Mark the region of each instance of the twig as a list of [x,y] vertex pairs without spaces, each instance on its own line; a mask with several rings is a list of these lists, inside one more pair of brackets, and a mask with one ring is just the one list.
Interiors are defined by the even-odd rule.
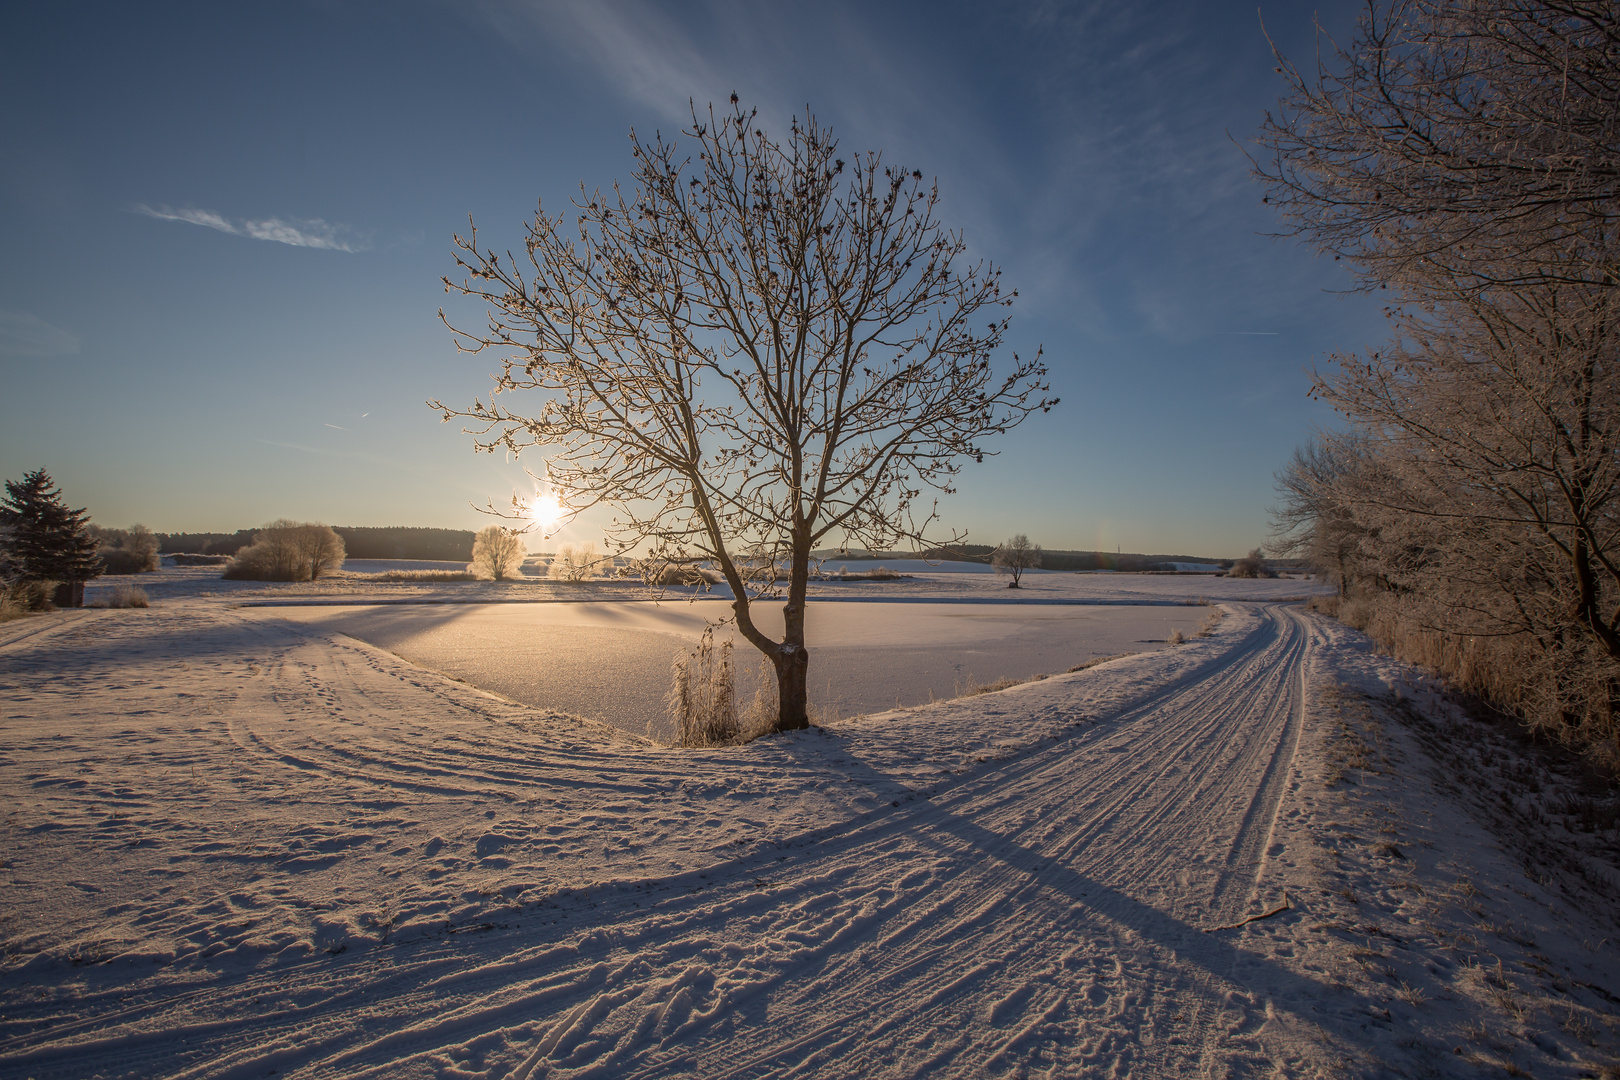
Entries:
[[1262,913],[1248,916],[1236,923],[1208,928],[1204,932],[1213,932],[1237,928],[1252,922],[1269,918],[1291,908],[1286,888],[1283,892],[1283,901],[1278,907]]

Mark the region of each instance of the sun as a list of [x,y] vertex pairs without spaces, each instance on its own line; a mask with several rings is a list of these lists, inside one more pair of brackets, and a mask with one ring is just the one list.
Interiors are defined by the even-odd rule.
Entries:
[[554,495],[546,494],[537,497],[527,510],[527,515],[538,527],[543,535],[547,536],[565,514],[565,509]]

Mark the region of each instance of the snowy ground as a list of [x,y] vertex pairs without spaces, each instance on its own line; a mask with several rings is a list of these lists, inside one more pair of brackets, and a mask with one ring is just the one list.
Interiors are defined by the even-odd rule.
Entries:
[[[1040,575],[1025,602],[1174,604],[1196,587],[1230,612],[1212,637],[981,696],[842,720],[824,729],[712,752],[660,750],[610,727],[497,697],[276,609],[233,602],[310,598],[298,589],[173,589],[150,609],[76,612],[0,625],[0,794],[5,800],[0,941],[0,1074],[7,1076],[1165,1076],[1170,1075],[1599,1076],[1620,1062],[1620,962],[1614,817],[1589,814],[1590,778],[1456,713],[1420,676],[1367,652],[1358,635],[1274,600],[1310,584],[1112,575]],[[988,577],[973,594],[934,579],[884,586],[892,597],[973,603],[996,586]],[[356,584],[347,595],[375,604],[376,588]]]

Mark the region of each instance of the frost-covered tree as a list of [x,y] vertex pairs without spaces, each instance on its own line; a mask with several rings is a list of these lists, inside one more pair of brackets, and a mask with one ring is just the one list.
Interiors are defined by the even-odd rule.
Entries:
[[1040,545],[1031,543],[1025,534],[1017,534],[994,549],[991,554],[991,564],[997,574],[1010,576],[1008,588],[1019,588],[1024,571],[1040,567],[1042,552]]
[[20,482],[6,481],[6,498],[0,505],[0,528],[4,528],[4,542],[13,573],[21,580],[57,583],[56,602],[59,606],[82,607],[84,583],[102,572],[96,555],[97,544],[85,509],[72,510],[62,501],[61,492],[42,468],[26,474]]
[[[519,255],[480,245],[476,231],[455,241],[464,278],[444,285],[489,305],[486,327],[456,332],[463,349],[505,353],[494,396],[462,410],[431,402],[444,416],[469,419],[480,449],[516,453],[532,447],[547,453],[543,478],[570,513],[605,502],[616,508],[608,539],[620,553],[636,547],[672,564],[712,564],[731,588],[736,628],[770,661],[777,678],[779,731],[807,725],[805,608],[811,551],[835,536],[878,551],[921,536],[938,514],[925,492],[949,492],[962,463],[988,454],[983,441],[1052,406],[1039,353],[996,374],[991,363],[1009,325],[1001,310],[1013,300],[993,266],[967,261],[965,241],[936,220],[937,190],[916,170],[885,164],[876,152],[840,157],[832,132],[809,115],[791,122],[785,141],[773,138],[733,98],[731,109],[694,114],[683,143],[632,138],[635,188],[581,193],[570,212],[536,214]],[[784,636],[774,640],[754,623],[752,603],[772,596],[784,597]]]
[[471,562],[468,568],[475,576],[489,580],[500,581],[519,576],[527,553],[521,533],[499,525],[491,525],[482,529],[475,535]]
[[343,539],[330,526],[279,519],[256,531],[252,543],[238,551],[224,572],[223,577],[234,579],[282,581],[315,581],[328,572],[342,568],[346,553]]
[[1351,43],[1326,53],[1314,77],[1283,63],[1292,93],[1261,135],[1271,157],[1257,168],[1296,234],[1353,265],[1365,286],[1391,289],[1392,340],[1385,348],[1338,356],[1314,387],[1347,423],[1283,474],[1287,531],[1336,556],[1345,597],[1376,606],[1381,637],[1541,725],[1620,758],[1620,394],[1615,372],[1620,327],[1620,6],[1582,0],[1372,0]]
[[1620,225],[1620,132],[1613,119],[1620,108],[1620,7],[1608,0],[1368,0],[1356,31],[1347,44],[1319,49],[1314,71],[1278,57],[1290,93],[1262,128],[1256,170],[1293,232],[1327,253],[1350,260],[1364,284],[1448,298],[1495,289],[1552,283],[1614,285],[1619,281],[1615,232]]

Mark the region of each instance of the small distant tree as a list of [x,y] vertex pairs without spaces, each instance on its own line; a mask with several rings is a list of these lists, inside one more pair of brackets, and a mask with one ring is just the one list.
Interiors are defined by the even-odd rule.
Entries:
[[[984,441],[1053,406],[1039,353],[995,373],[991,362],[1008,328],[999,270],[967,259],[965,240],[936,219],[939,193],[920,171],[887,164],[874,152],[841,157],[831,131],[808,114],[792,120],[786,139],[771,138],[733,95],[732,108],[693,113],[685,144],[633,138],[635,190],[585,191],[565,214],[538,212],[518,252],[480,245],[477,234],[456,238],[462,278],[445,286],[489,305],[482,326],[456,331],[462,349],[504,353],[494,396],[461,409],[430,402],[445,418],[466,417],[479,450],[517,453],[534,446],[547,454],[545,479],[571,514],[605,502],[617,511],[608,536],[618,552],[642,548],[656,561],[711,564],[730,586],[737,629],[774,667],[778,690],[777,731],[806,727],[809,659],[804,628],[811,552],[836,537],[884,551],[904,538],[928,547],[923,531],[938,517],[925,492],[950,492],[958,469],[991,453]],[[785,595],[782,637],[772,638],[753,620],[753,600]],[[782,567],[782,576],[749,580],[750,566]]]
[[44,469],[25,474],[21,482],[6,481],[7,496],[0,508],[0,526],[5,529],[4,541],[12,573],[21,581],[57,583],[55,602],[61,607],[81,607],[85,582],[101,573],[101,565],[96,556],[97,544],[85,509],[70,510],[61,499],[61,493]]
[[239,550],[222,575],[227,579],[282,581],[312,581],[342,566],[345,558],[344,541],[330,526],[279,519],[257,531],[252,544]]
[[475,535],[469,571],[481,579],[500,581],[519,576],[527,553],[520,532],[498,525],[489,525]]
[[1032,544],[1025,534],[1017,534],[997,547],[991,554],[991,565],[999,575],[1010,575],[1009,588],[1019,588],[1022,575],[1026,569],[1038,568],[1041,564],[1042,550],[1038,544]]

